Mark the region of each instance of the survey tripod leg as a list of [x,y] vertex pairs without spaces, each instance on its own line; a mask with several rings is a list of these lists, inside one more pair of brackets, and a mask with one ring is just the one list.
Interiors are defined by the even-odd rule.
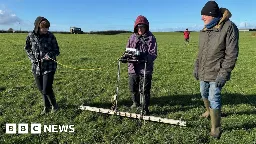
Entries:
[[140,103],[142,107],[141,110],[141,116],[143,116],[145,111],[146,102],[145,101],[145,83],[146,79],[145,81],[146,77],[146,72],[147,64],[145,61],[145,64],[143,74],[142,89],[142,94],[140,91]]
[[120,78],[120,67],[121,61],[119,61],[118,64],[117,81],[116,94],[114,95],[113,102],[111,109],[115,111],[117,110],[117,100],[119,92],[119,88]]

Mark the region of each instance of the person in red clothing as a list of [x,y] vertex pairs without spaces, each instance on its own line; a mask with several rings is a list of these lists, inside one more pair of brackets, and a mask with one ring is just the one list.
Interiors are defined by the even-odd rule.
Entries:
[[184,35],[185,43],[189,44],[190,31],[189,33],[188,29],[187,28],[185,32],[184,30]]

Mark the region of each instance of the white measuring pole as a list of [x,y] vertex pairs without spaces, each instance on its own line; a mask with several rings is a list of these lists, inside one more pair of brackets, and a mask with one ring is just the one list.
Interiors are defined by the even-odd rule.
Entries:
[[171,124],[175,125],[186,126],[186,122],[181,120],[177,120],[164,118],[152,116],[143,116],[140,114],[125,112],[114,111],[110,109],[99,108],[95,107],[85,106],[80,106],[79,109],[84,110],[85,110],[101,113],[109,114],[113,115],[117,115],[130,118],[142,119],[145,120],[158,122],[163,123]]

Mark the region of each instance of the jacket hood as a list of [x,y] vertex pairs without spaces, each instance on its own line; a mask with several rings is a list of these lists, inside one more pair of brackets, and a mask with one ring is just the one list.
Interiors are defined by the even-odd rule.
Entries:
[[34,24],[34,31],[37,35],[38,34],[39,28],[40,23],[43,21],[48,21],[50,25],[50,22],[44,17],[38,16],[35,21]]
[[222,17],[219,22],[218,25],[220,25],[224,22],[230,19],[232,16],[231,12],[226,8],[220,8],[220,11],[222,15]]
[[134,26],[134,33],[137,33],[138,32],[137,27],[138,24],[144,24],[148,27],[146,27],[146,32],[149,31],[149,23],[146,17],[145,17],[141,15],[140,15],[136,18]]

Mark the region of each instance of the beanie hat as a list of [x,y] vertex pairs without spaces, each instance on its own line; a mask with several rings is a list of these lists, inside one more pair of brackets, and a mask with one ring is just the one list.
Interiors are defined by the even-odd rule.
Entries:
[[219,17],[220,15],[220,10],[218,4],[214,1],[208,1],[202,9],[201,11],[201,15],[205,15],[215,17]]

